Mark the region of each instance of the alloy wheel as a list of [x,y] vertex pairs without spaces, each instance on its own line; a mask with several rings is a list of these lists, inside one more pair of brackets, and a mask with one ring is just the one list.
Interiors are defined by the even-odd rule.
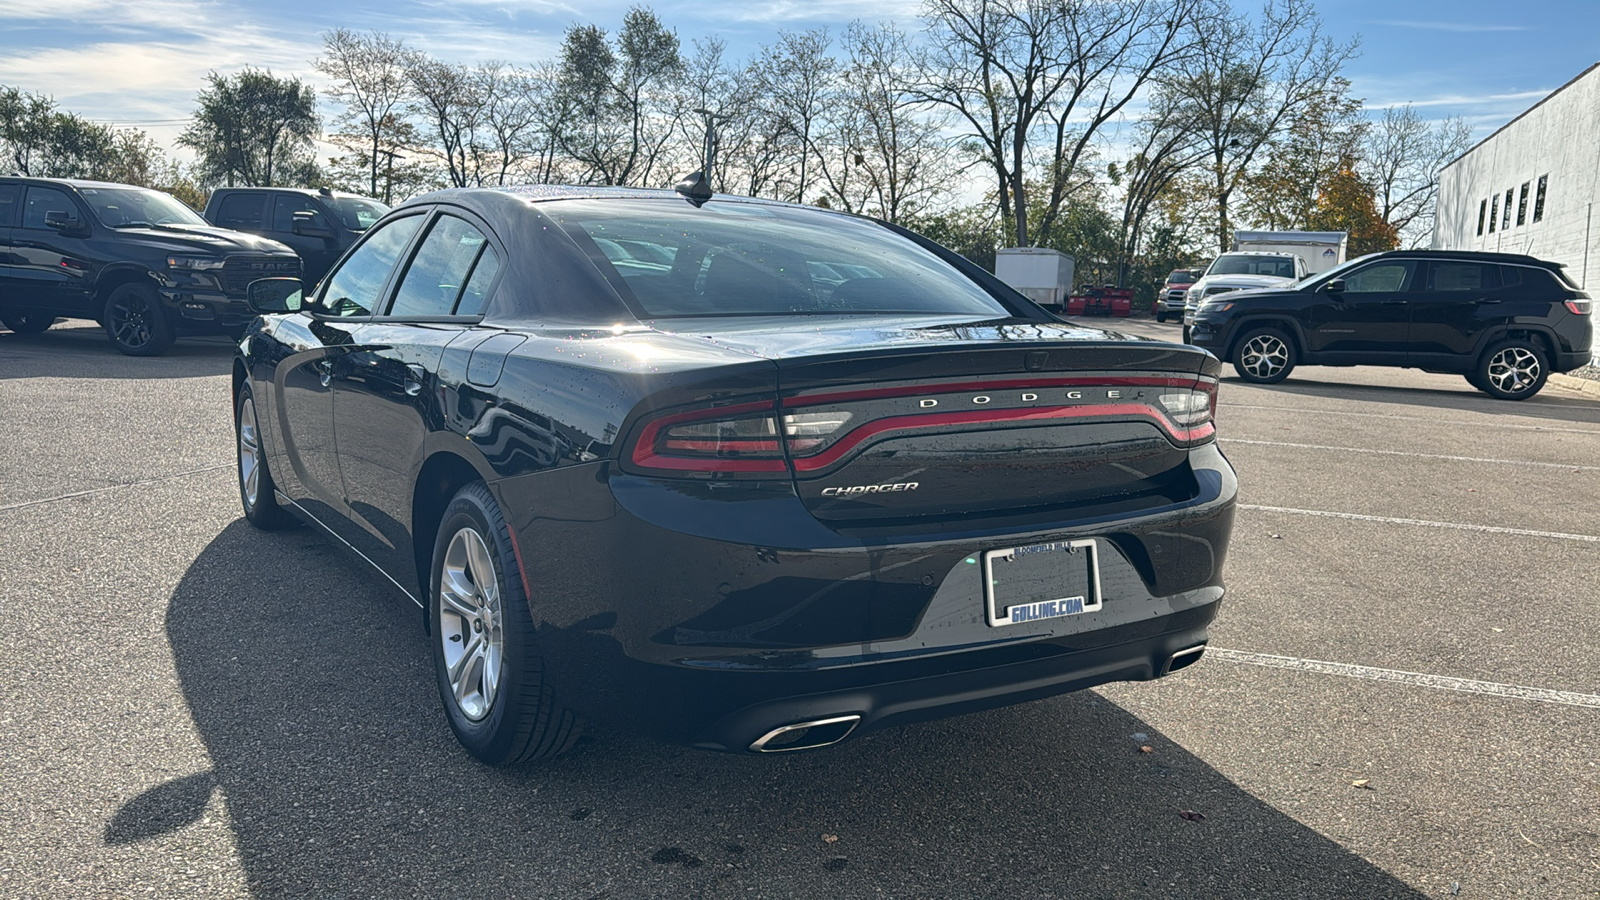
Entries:
[[446,672],[454,700],[463,715],[471,721],[480,721],[489,714],[500,684],[504,646],[504,636],[500,585],[486,541],[473,527],[463,527],[452,536],[445,552],[439,586],[440,600],[437,634],[442,646]]
[[1289,349],[1282,339],[1272,334],[1260,334],[1249,339],[1245,344],[1240,355],[1240,366],[1257,378],[1270,378],[1282,371],[1287,366],[1289,359]]
[[131,349],[140,349],[149,344],[153,336],[151,319],[154,314],[147,299],[136,293],[130,292],[123,301],[112,304],[110,311],[111,331],[114,339],[120,344]]
[[1504,348],[1492,356],[1487,367],[1486,376],[1491,385],[1503,392],[1510,394],[1521,392],[1537,382],[1540,375],[1540,361],[1534,353],[1523,347],[1512,346]]
[[238,426],[238,444],[239,462],[238,471],[243,499],[247,509],[254,509],[257,503],[260,483],[261,459],[259,432],[252,398],[247,396],[241,401]]

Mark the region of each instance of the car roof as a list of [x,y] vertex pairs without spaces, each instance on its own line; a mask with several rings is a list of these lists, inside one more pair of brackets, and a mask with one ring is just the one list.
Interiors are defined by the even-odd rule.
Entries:
[[1373,259],[1390,258],[1450,259],[1528,265],[1550,268],[1563,268],[1566,264],[1540,259],[1529,255],[1460,249],[1455,250],[1417,249],[1389,251],[1368,255]]
[[1247,255],[1252,256],[1272,256],[1295,257],[1299,255],[1283,251],[1249,250],[1239,250],[1237,251],[1229,251],[1219,254],[1219,258],[1223,256]]
[[143,186],[83,179],[43,177],[22,175],[0,176],[0,182],[16,182],[61,185],[69,186],[74,188],[154,190]]
[[317,197],[328,199],[351,198],[369,200],[375,199],[361,194],[330,190],[326,193],[317,188],[266,186],[237,186],[235,187],[220,187],[213,190],[213,195],[229,192],[242,193],[281,192],[293,193],[311,197]]
[[[686,203],[687,197],[671,189],[533,184],[519,185],[452,188],[434,191],[414,197],[396,206],[396,210],[414,206],[443,203],[460,205],[478,211],[564,200],[587,199],[675,200]],[[787,202],[729,194],[714,194],[709,202],[723,203],[728,202],[825,212],[843,216],[852,216],[844,211]]]

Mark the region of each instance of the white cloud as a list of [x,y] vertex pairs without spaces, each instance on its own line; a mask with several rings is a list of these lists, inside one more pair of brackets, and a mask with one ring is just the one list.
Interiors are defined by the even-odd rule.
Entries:
[[1530,30],[1530,26],[1520,25],[1506,25],[1440,20],[1419,21],[1415,20],[1377,20],[1371,24],[1385,26],[1457,33],[1490,33],[1523,31]]

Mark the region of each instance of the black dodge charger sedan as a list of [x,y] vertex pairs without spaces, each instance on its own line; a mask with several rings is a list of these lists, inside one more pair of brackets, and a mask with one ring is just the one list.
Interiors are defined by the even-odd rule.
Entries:
[[303,519],[331,533],[423,608],[448,723],[471,754],[494,765],[551,755],[571,746],[583,720],[614,722],[707,749],[766,752],[821,747],[863,730],[1039,698],[1111,681],[1155,679],[1198,660],[1223,593],[1221,579],[1237,483],[1213,436],[1219,362],[1203,350],[1059,322],[951,251],[888,223],[798,205],[661,191],[535,187],[446,190],[413,199],[378,222],[303,301],[290,279],[251,285],[260,317],[242,340],[233,376],[240,491],[248,520],[267,529]]

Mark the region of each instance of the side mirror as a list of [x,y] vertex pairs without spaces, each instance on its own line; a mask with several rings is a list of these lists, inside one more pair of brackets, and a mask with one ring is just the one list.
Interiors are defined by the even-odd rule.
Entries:
[[293,214],[292,229],[293,233],[301,236],[312,237],[330,238],[335,236],[333,229],[319,226],[313,223],[315,214],[309,211],[298,211]]
[[1343,279],[1337,278],[1329,281],[1322,287],[1323,291],[1332,294],[1342,294],[1345,290],[1345,283]]
[[79,220],[65,211],[59,210],[50,210],[46,212],[44,222],[46,227],[60,231],[76,230],[81,227]]
[[246,292],[248,306],[258,314],[274,314],[294,312],[301,308],[303,301],[303,286],[300,279],[294,278],[277,277],[254,280],[248,284]]

